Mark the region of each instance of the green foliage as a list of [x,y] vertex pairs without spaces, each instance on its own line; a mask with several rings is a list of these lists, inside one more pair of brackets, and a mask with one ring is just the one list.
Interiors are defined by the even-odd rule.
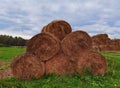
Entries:
[[6,45],[9,46],[25,46],[27,41],[27,40],[24,39],[20,37],[14,37],[6,35],[0,35],[0,43],[3,45],[0,45],[1,46],[5,45],[3,46],[6,47]]
[[[104,76],[96,76],[84,74],[82,76],[76,73],[75,76],[71,77],[73,76],[56,76],[55,74],[47,75],[46,75],[39,79],[35,80],[35,79],[24,81],[14,78],[0,79],[0,88],[120,88],[120,52],[112,52],[114,53],[108,52],[102,52],[102,54],[106,57],[108,64],[108,73]],[[14,53],[12,56],[8,55],[7,57],[3,55],[2,56],[4,57],[1,57],[1,54],[0,55],[0,57],[1,59],[6,61],[5,57],[6,58],[10,58],[8,59],[10,60],[17,55],[25,51],[25,49],[23,49],[15,47],[11,47],[11,48],[2,49],[0,48],[0,54],[1,52],[5,51],[2,54],[6,53],[10,52],[9,53],[15,52]],[[87,71],[89,72],[89,68]]]
[[0,43],[0,47],[10,47],[10,45],[8,45]]

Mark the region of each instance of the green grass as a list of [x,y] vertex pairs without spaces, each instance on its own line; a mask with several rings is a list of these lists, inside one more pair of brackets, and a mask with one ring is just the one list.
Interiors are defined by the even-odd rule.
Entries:
[[102,52],[102,53],[107,59],[115,62],[120,64],[120,51],[118,52]]
[[[41,78],[36,80],[34,79],[26,81],[24,81],[14,78],[0,79],[0,88],[120,88],[120,52],[102,52],[102,54],[106,57],[108,64],[108,71],[106,75],[104,76],[95,76],[83,74],[85,75],[81,76],[77,74],[74,76],[73,77],[69,76],[59,76],[59,77],[53,74],[44,76]],[[12,47],[10,48],[3,48],[1,49],[0,47],[0,57],[3,57],[1,58],[0,59],[1,59],[5,61],[7,60],[11,61],[12,58],[21,53],[25,51],[25,49],[18,48]],[[12,55],[8,54],[11,53]],[[3,56],[6,55],[8,56]],[[2,55],[1,53],[2,51]],[[7,54],[4,54],[5,53]]]
[[79,75],[75,75],[74,77],[62,76],[59,77],[54,75],[47,75],[49,76],[45,76],[40,79],[37,80],[23,81],[13,78],[3,79],[0,80],[0,83],[2,87],[16,88],[20,87],[21,88],[120,88],[120,83],[119,85],[120,81],[119,78],[115,77],[111,77],[110,75],[106,76],[84,76],[80,77]]
[[8,48],[4,47],[0,47],[0,60],[9,61],[11,60],[16,56],[24,52],[25,50],[25,48],[11,47],[6,47]]
[[24,52],[25,52],[25,48],[11,47],[0,47],[0,61],[4,62],[4,65],[0,66],[0,70],[3,70],[7,68],[8,67],[9,67],[11,60],[17,56],[18,55]]

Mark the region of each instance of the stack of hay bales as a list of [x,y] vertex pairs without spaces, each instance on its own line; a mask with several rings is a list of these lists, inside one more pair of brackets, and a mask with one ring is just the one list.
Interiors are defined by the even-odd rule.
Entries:
[[110,39],[107,34],[96,34],[98,35],[94,35],[92,38],[93,44],[92,45],[93,49],[101,51],[101,50],[104,51],[109,51],[120,50],[120,46],[119,42],[120,40],[118,39]]
[[93,44],[93,48],[95,49],[102,50],[109,50],[110,49],[109,45],[110,43],[110,39],[107,34],[99,34],[92,37]]
[[109,46],[110,46],[111,50],[120,50],[120,39],[111,39],[111,42]]
[[99,35],[95,35],[92,37],[93,45],[105,45],[110,43],[110,39],[107,34],[97,34]]
[[15,77],[24,80],[28,80],[33,78],[37,78],[35,79],[42,77],[43,75],[50,74],[54,73],[59,76],[60,75],[74,75],[76,71],[77,72],[80,73],[88,68],[90,68],[91,73],[95,75],[104,75],[106,72],[107,66],[105,58],[100,54],[98,52],[94,52],[91,50],[92,46],[92,40],[90,36],[86,32],[82,31],[78,31],[72,32],[71,26],[66,21],[62,20],[56,20],[43,27],[42,32],[34,36],[28,41],[27,46],[26,52],[23,54],[18,56],[12,61],[11,66],[12,72]]
[[106,73],[107,67],[106,61],[105,59],[100,53],[92,51],[91,48],[92,50],[92,40],[90,36],[88,35],[89,34],[83,31],[76,31],[74,32],[73,32],[69,34],[62,40],[61,44],[63,52],[74,62],[76,71],[77,72],[80,74],[85,70],[89,68],[90,72],[94,75],[104,75]]

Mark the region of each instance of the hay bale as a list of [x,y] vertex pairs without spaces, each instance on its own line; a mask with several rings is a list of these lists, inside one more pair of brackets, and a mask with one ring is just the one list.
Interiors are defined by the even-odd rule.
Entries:
[[98,34],[93,36],[92,37],[93,45],[103,45],[110,44],[110,39],[107,34]]
[[93,43],[92,41],[93,48],[96,48],[93,46],[97,46],[103,51],[107,51],[112,50],[112,47],[111,49],[109,45],[111,44],[111,40],[108,36],[107,34],[98,34],[92,37],[92,39]]
[[107,39],[108,38],[108,34],[98,34],[96,35],[95,35],[91,38],[99,37],[97,38]]
[[105,74],[107,71],[107,63],[104,56],[103,57],[100,53],[96,52],[90,52],[89,56],[90,58],[91,69],[93,74],[96,75],[105,75]]
[[112,48],[110,49],[116,51],[120,50],[120,39],[111,39],[111,42],[109,46]]
[[102,51],[109,51],[113,49],[109,46],[111,45],[99,45],[99,47],[101,50]]
[[89,51],[90,50],[83,52],[82,53],[81,57],[78,58],[77,64],[77,68],[76,68],[78,73],[80,74],[85,70],[87,69],[88,70],[94,75],[104,75],[106,73],[107,69],[107,64],[105,59],[104,56],[103,56],[97,52]]
[[69,23],[63,20],[55,20],[53,21],[47,25],[48,26],[43,27],[42,32],[47,32],[52,34],[57,37],[57,38],[61,40],[68,34],[72,31],[72,29]]
[[95,38],[99,38],[100,39],[101,37],[101,40],[109,39],[109,38],[108,34],[99,34],[92,36],[93,40]]
[[46,32],[46,27],[48,26],[44,26],[41,31],[42,32]]
[[44,75],[45,72],[44,63],[39,60],[38,58],[31,54],[27,53],[20,55],[13,60],[11,64],[11,67],[13,75],[14,76],[17,78],[21,79],[22,80],[28,80],[34,78],[38,79],[39,78]]
[[0,78],[6,78],[13,77],[13,75],[11,71],[11,68],[10,67],[4,70],[0,71]]
[[69,60],[69,58],[65,56],[63,52],[60,52],[54,56],[51,60],[46,61],[45,65],[46,73],[47,74],[55,73],[57,75],[74,75],[75,71],[75,64]]
[[91,49],[92,47],[92,42],[91,38],[86,32],[82,31],[76,31],[74,32],[73,32],[69,34],[62,40],[61,45],[64,53],[69,56],[73,57],[77,57],[80,53],[87,49]]
[[83,52],[81,52],[81,55],[77,57],[76,66],[76,70],[81,76],[82,74],[86,69],[90,68],[90,63],[88,55],[88,51],[87,50]]
[[28,41],[27,48],[27,52],[31,53],[37,56],[40,60],[44,61],[48,60],[53,57],[57,52],[58,54],[58,52],[60,48],[60,43],[59,39],[58,39],[51,34],[47,33],[41,33],[39,34],[38,34],[33,37]]
[[92,50],[99,52],[101,51],[101,48],[99,46],[95,45],[93,45],[92,48]]

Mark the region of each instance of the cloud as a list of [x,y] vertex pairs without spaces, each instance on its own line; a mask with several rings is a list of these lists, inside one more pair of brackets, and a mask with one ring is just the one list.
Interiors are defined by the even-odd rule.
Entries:
[[88,32],[91,36],[98,34],[105,34],[105,33],[109,35],[109,37],[113,39],[116,38],[120,38],[120,29],[119,31],[120,28],[115,26],[112,27],[110,26],[105,22],[101,22],[103,21],[99,22],[95,24],[91,25],[87,25],[80,27],[75,27],[75,29],[79,30],[83,30]]
[[11,0],[1,0],[0,7],[0,34],[7,34],[15,36],[20,36],[26,38],[30,38],[34,35],[38,33],[39,33],[43,26],[47,24],[51,21],[57,19],[62,19],[68,21],[71,25],[73,29],[74,30],[82,28],[83,29],[89,33],[92,34],[102,33],[106,33],[110,34],[110,37],[113,38],[120,38],[119,33],[120,33],[119,28],[120,30],[120,24],[119,26],[120,20],[120,9],[119,11],[120,6],[119,5],[120,1],[118,0],[108,0],[110,1],[104,0],[75,0],[77,1],[69,0],[63,0],[65,1],[57,0]]

